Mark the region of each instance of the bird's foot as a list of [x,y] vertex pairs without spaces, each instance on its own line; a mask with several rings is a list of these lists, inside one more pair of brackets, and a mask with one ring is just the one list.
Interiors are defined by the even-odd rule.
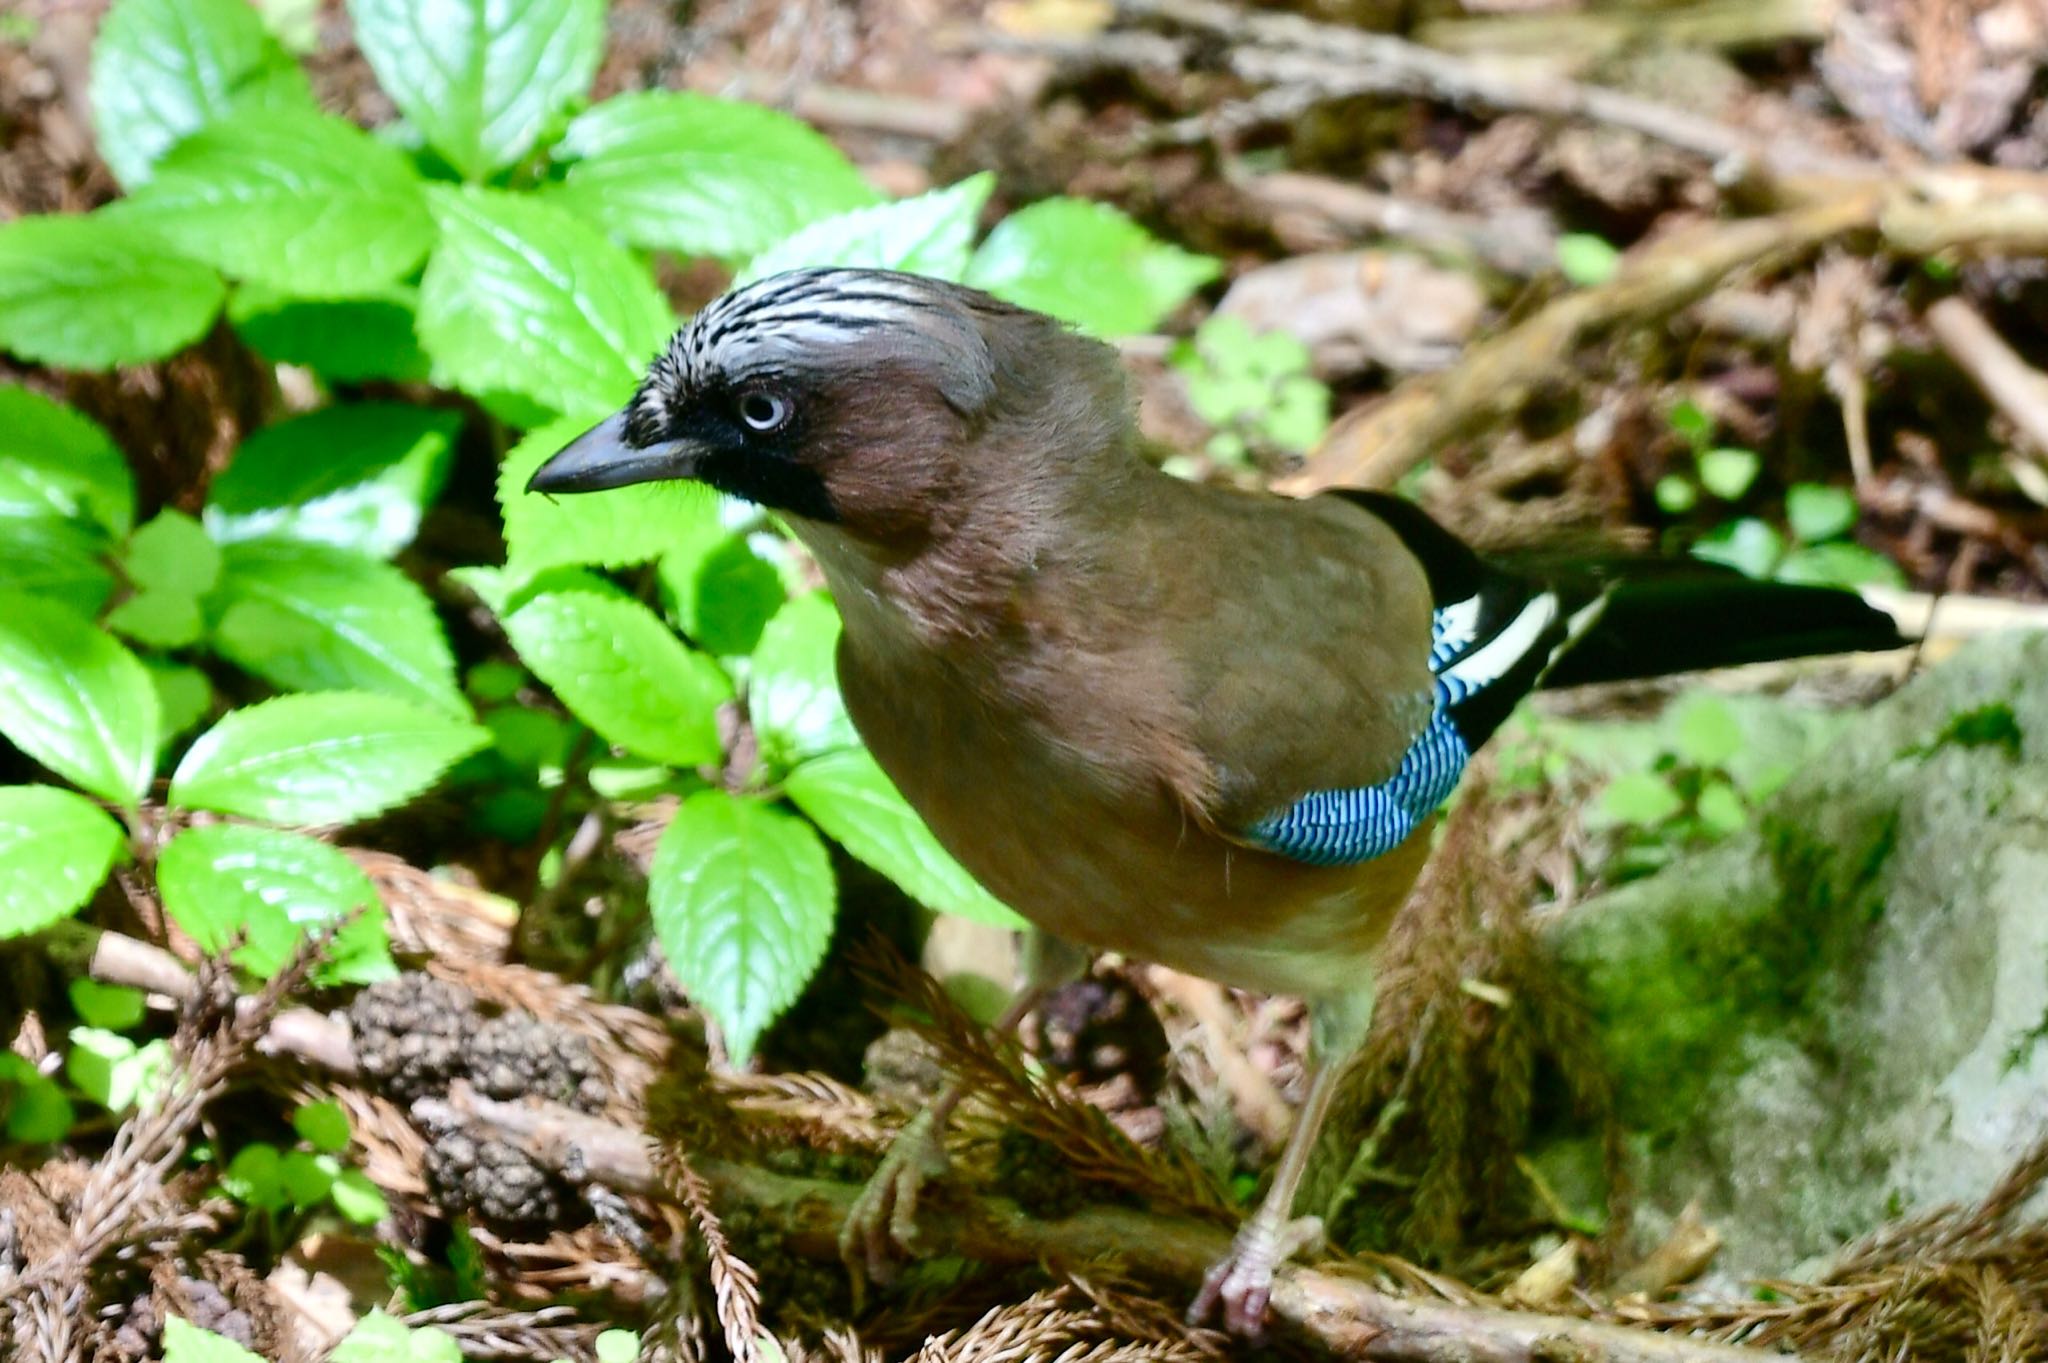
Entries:
[[1221,1304],[1225,1329],[1243,1338],[1255,1339],[1263,1332],[1275,1270],[1300,1252],[1322,1243],[1324,1230],[1320,1217],[1307,1216],[1290,1220],[1262,1208],[1241,1226],[1229,1252],[1207,1272],[1201,1290],[1186,1314],[1190,1324],[1204,1324]]
[[949,1166],[937,1117],[930,1108],[920,1112],[896,1134],[875,1173],[869,1178],[848,1214],[839,1234],[840,1256],[859,1281],[863,1272],[873,1281],[884,1284],[893,1278],[897,1251],[913,1251],[917,1234],[915,1221],[918,1198],[925,1182],[945,1175]]

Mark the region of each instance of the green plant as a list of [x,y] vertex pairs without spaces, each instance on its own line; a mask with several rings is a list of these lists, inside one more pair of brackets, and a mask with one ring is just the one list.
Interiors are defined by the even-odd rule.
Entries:
[[[1691,552],[1702,560],[1723,564],[1759,579],[1853,588],[1869,585],[1905,586],[1905,577],[1894,562],[1850,539],[1861,512],[1852,492],[1817,483],[1793,483],[1782,500],[1786,532],[1759,516],[1742,516],[1712,525],[1694,542]],[[1670,425],[1692,448],[1693,471],[1668,473],[1655,484],[1654,495],[1660,510],[1673,517],[1687,516],[1700,506],[1702,491],[1723,503],[1740,503],[1752,494],[1763,468],[1759,454],[1745,448],[1713,444],[1714,422],[1698,405],[1688,400],[1679,402],[1669,414]]]
[[1169,355],[1170,363],[1185,376],[1190,403],[1198,416],[1216,430],[1205,450],[1212,459],[1227,466],[1248,467],[1262,450],[1302,454],[1313,446],[1329,425],[1329,389],[1311,375],[1309,349],[1295,337],[1282,331],[1254,334],[1240,318],[1220,313],[1203,322],[1192,339],[1176,343]]
[[[888,203],[824,137],[777,111],[693,94],[646,92],[587,102],[604,32],[602,0],[456,0],[429,45],[400,0],[352,0],[355,39],[404,121],[373,134],[318,110],[299,65],[245,0],[116,0],[93,48],[91,94],[101,150],[127,195],[87,215],[29,218],[0,227],[0,347],[31,363],[85,370],[161,360],[225,324],[251,352],[310,372],[320,399],[248,433],[194,515],[163,509],[137,525],[138,496],[120,449],[92,421],[24,387],[0,386],[0,588],[24,598],[0,628],[0,732],[54,779],[0,789],[0,937],[37,931],[81,909],[124,859],[126,891],[157,896],[185,932],[259,977],[275,971],[310,926],[343,923],[319,979],[361,982],[391,969],[374,888],[348,857],[315,834],[396,810],[436,785],[469,802],[481,834],[562,840],[589,813],[630,815],[653,796],[679,800],[648,887],[657,937],[739,1058],[815,970],[837,910],[827,837],[934,909],[1014,921],[938,847],[858,744],[835,695],[830,604],[798,594],[798,552],[770,520],[678,488],[635,489],[561,505],[520,491],[538,461],[624,398],[678,320],[654,280],[657,254],[715,260],[747,278],[806,263],[898,267],[967,281],[1106,335],[1149,329],[1218,271],[1103,206],[1061,198],[1027,206],[977,241],[990,176]],[[506,560],[422,580],[400,562],[463,459],[498,449]],[[489,607],[503,636],[463,634],[464,674],[437,602],[468,590]],[[32,1132],[54,1125],[41,1076],[0,1075],[27,1097]],[[402,381],[420,401],[361,400],[364,381]],[[263,12],[288,33],[304,12],[278,0]],[[540,862],[547,878],[576,872],[557,850]]]
[[287,1150],[263,1141],[243,1145],[222,1170],[220,1189],[246,1207],[269,1232],[273,1245],[287,1245],[298,1237],[285,1231],[282,1222],[288,1217],[300,1220],[329,1209],[351,1223],[374,1225],[389,1212],[383,1196],[365,1174],[340,1162],[351,1141],[347,1116],[336,1102],[326,1101],[300,1106],[291,1117],[299,1142]]
[[[361,1318],[327,1356],[334,1363],[461,1363],[463,1356],[459,1343],[450,1333],[428,1326],[412,1328],[378,1310],[373,1310]],[[163,1363],[263,1363],[259,1356],[218,1334],[173,1316],[164,1323],[162,1353]]]

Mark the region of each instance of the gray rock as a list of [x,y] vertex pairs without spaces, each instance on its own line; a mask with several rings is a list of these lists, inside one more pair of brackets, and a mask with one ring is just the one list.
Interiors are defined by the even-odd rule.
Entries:
[[[2048,1124],[2048,634],[1986,639],[1860,715],[1767,804],[1757,828],[1578,908],[1557,925],[1552,941],[1590,999],[1616,1065],[1622,1109],[1641,1156],[1639,1234],[1651,1240],[1694,1198],[1726,1241],[1716,1271],[1735,1277],[1787,1274],[1905,1211],[1981,1197]],[[1569,1184],[1573,1152],[1560,1148],[1548,1161]]]

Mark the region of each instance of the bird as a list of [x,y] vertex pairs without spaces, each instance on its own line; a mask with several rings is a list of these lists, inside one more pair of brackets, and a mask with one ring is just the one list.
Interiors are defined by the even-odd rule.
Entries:
[[[1411,502],[1387,492],[1346,488],[1300,498],[1183,480],[1146,458],[1130,384],[1114,348],[1055,319],[956,283],[892,270],[820,267],[783,272],[732,288],[691,317],[650,365],[628,404],[553,455],[529,478],[530,493],[592,493],[645,481],[694,480],[777,513],[817,561],[843,620],[836,669],[848,714],[873,756],[946,850],[1029,923],[1023,985],[997,1026],[1010,1026],[1097,951],[1114,951],[1234,986],[1304,998],[1311,1018],[1312,1080],[1264,1195],[1203,1282],[1189,1314],[1256,1336],[1280,1266],[1316,1238],[1318,1223],[1293,1207],[1312,1147],[1373,1017],[1375,955],[1429,856],[1432,829],[1474,755],[1531,689],[1902,643],[1894,621],[1852,593],[1690,569],[1568,580],[1482,557]],[[956,1081],[902,1131],[850,1216],[841,1244],[856,1267],[914,1239],[917,1188],[944,1167],[943,1126],[964,1092]]]

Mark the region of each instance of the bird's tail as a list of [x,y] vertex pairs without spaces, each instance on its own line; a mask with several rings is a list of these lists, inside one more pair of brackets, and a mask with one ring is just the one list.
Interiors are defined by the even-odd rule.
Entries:
[[1706,564],[1675,564],[1645,574],[1640,568],[1591,600],[1591,615],[1554,657],[1538,684],[1546,688],[1654,677],[1691,670],[1826,654],[1896,648],[1907,642],[1894,619],[1853,592],[1831,588],[1758,581]]

